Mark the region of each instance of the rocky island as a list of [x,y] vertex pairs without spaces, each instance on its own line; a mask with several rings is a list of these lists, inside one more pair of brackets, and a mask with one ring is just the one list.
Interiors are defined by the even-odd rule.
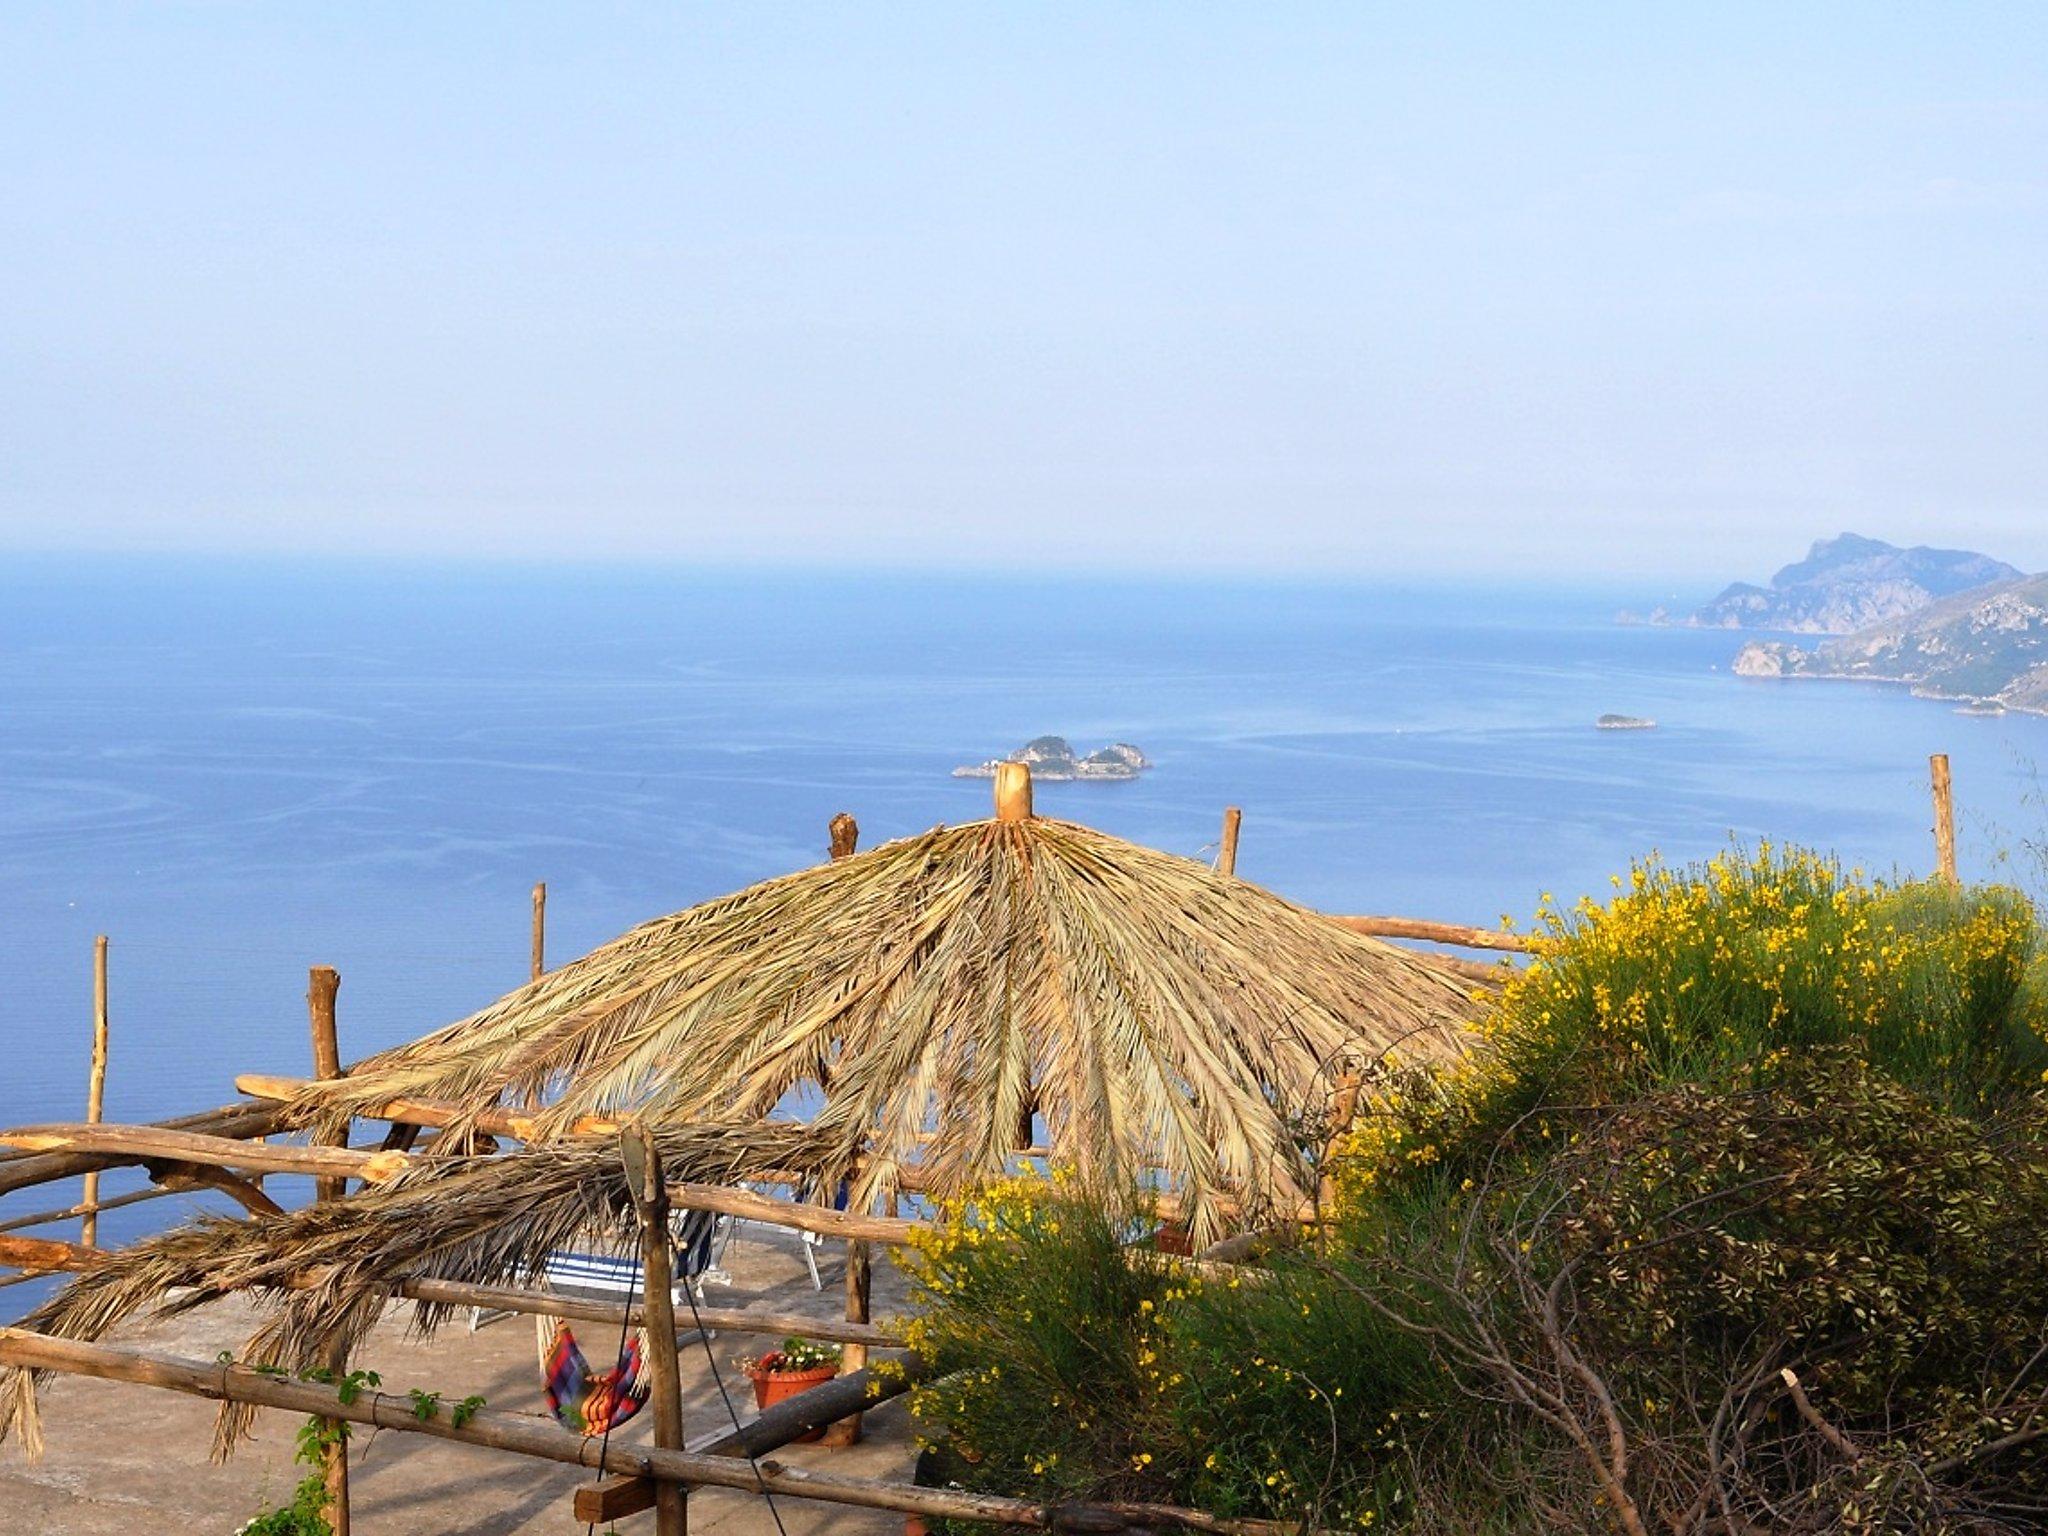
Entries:
[[1128,743],[1114,743],[1083,756],[1077,756],[1068,741],[1059,735],[1038,736],[1009,756],[954,768],[953,773],[956,778],[992,778],[1003,761],[1022,762],[1031,768],[1033,779],[1042,782],[1080,781],[1117,781],[1134,779],[1153,765],[1140,749]]
[[1736,581],[1695,613],[1688,622],[1697,627],[1754,628],[1812,634],[1849,634],[1906,618],[1944,598],[2023,576],[2017,568],[1977,552],[1918,546],[1907,548],[1850,533],[1815,542],[1805,559],[1778,570],[1767,587]]
[[2009,709],[2048,713],[2048,575],[1995,583],[1933,602],[1906,618],[1878,624],[1807,649],[1785,642],[1751,642],[1735,657],[1734,672],[1754,678],[1807,677],[1867,680],[1904,684],[1923,696],[1964,701],[1970,713],[1993,714]]

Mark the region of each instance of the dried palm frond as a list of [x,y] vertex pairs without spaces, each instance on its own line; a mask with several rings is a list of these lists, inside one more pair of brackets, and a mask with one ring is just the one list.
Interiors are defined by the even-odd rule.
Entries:
[[[355,1347],[376,1321],[394,1284],[424,1277],[483,1285],[527,1283],[538,1277],[548,1254],[600,1232],[624,1239],[634,1230],[633,1208],[616,1140],[588,1137],[499,1156],[421,1160],[390,1181],[340,1200],[246,1220],[206,1216],[112,1254],[26,1317],[21,1325],[60,1337],[94,1342],[136,1314],[182,1314],[235,1292],[251,1292],[269,1311],[246,1351],[246,1361],[303,1372]],[[666,1128],[656,1136],[666,1178],[674,1182],[725,1183],[769,1176],[806,1179],[822,1189],[836,1188],[856,1150],[812,1128],[786,1121],[747,1125]],[[0,1370],[0,1440],[16,1427],[31,1455],[38,1449],[34,1375],[23,1368]],[[223,1409],[215,1454],[222,1455],[247,1423],[247,1409],[228,1404]],[[430,1332],[451,1308],[418,1302],[413,1324]]]
[[646,924],[450,1027],[357,1064],[343,1080],[309,1088],[293,1107],[300,1122],[325,1124],[399,1096],[452,1101],[472,1114],[505,1103],[540,1103],[541,1137],[563,1134],[580,1115],[639,1115],[654,1124],[757,1118],[806,1083],[822,1096],[821,1129],[866,1143],[859,1193],[864,1200],[910,1184],[945,1195],[1000,1172],[1036,1113],[1058,1158],[1103,1181],[1154,1179],[1182,1195],[1198,1235],[1215,1234],[1250,1207],[1302,1198],[1314,1185],[1301,1132],[1338,1068],[1400,1049],[1412,1059],[1441,1059],[1459,1050],[1472,987],[1430,959],[1350,932],[1247,882],[1063,821],[1030,818],[944,828],[790,875]]

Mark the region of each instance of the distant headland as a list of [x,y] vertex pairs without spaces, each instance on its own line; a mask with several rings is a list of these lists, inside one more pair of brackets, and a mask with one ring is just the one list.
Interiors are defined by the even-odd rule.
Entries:
[[1048,735],[1035,738],[1010,755],[952,769],[954,778],[993,778],[999,765],[1006,761],[1023,762],[1031,768],[1033,778],[1039,782],[1131,780],[1154,765],[1136,745],[1118,742],[1079,757],[1064,736]]
[[1920,696],[1958,701],[1969,715],[1997,715],[2008,709],[2048,713],[2048,576],[2027,576],[2014,566],[1977,552],[1916,546],[1905,548],[1849,533],[1814,544],[1806,559],[1778,571],[1768,588],[1737,582],[1690,617],[1693,626],[1758,629],[1825,637],[1810,645],[1760,638],[1741,647],[1731,670],[1749,678],[1826,678],[1886,682],[1908,686]]
[[1736,674],[1756,678],[1808,677],[1880,681],[1906,685],[1921,696],[1959,701],[1970,714],[1995,715],[2009,709],[2048,714],[2048,575],[2001,582],[1948,597],[1905,618],[1826,641],[1809,649],[1780,641],[1751,641],[1734,659]]
[[[1906,618],[1949,596],[2022,577],[2020,569],[1981,553],[1921,546],[1905,548],[1849,532],[1814,543],[1805,559],[1781,568],[1765,586],[1735,581],[1684,621],[1691,627],[1757,629],[1806,634],[1848,634]],[[1616,617],[1623,623],[1669,623],[1669,612],[1659,607],[1643,617],[1625,611]]]

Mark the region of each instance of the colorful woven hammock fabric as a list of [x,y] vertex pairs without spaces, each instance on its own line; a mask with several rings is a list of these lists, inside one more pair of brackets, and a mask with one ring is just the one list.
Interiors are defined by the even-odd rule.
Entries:
[[643,1340],[637,1331],[630,1337],[613,1370],[593,1372],[566,1321],[558,1321],[543,1359],[545,1396],[551,1413],[565,1428],[591,1437],[629,1421],[646,1401],[648,1387],[642,1378]]

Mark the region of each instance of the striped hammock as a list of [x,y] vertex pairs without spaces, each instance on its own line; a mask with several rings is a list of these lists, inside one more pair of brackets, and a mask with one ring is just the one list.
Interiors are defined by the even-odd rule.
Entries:
[[550,1412],[567,1429],[588,1436],[597,1436],[632,1419],[647,1399],[648,1386],[642,1375],[646,1341],[642,1332],[634,1329],[612,1370],[593,1372],[566,1321],[555,1319],[552,1334],[542,1351],[544,1392]]

